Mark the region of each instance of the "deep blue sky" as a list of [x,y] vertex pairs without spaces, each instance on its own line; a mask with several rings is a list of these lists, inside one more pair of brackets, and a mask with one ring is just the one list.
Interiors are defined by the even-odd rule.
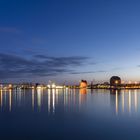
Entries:
[[0,3],[0,78],[0,82],[11,81],[21,81],[46,82],[49,80],[55,80],[61,83],[65,81],[74,82],[78,81],[82,79],[86,79],[89,81],[93,80],[97,82],[100,81],[107,81],[113,75],[118,75],[124,80],[140,81],[140,13],[140,1],[136,0],[61,0],[1,0]]

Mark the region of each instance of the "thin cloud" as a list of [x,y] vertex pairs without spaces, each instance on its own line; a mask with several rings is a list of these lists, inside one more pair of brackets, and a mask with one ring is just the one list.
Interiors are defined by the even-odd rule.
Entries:
[[98,73],[103,73],[107,71],[100,70],[98,71],[93,71],[81,72],[73,72],[70,74],[85,74]]
[[[23,78],[28,77],[26,78],[35,77],[54,76],[67,73],[71,73],[75,71],[75,68],[84,65],[87,61],[88,63],[89,58],[87,57],[78,56],[68,57],[58,57],[42,56],[40,55],[34,56],[30,59],[14,55],[0,53],[0,77],[1,79],[12,78]],[[43,57],[43,59],[41,58]]]

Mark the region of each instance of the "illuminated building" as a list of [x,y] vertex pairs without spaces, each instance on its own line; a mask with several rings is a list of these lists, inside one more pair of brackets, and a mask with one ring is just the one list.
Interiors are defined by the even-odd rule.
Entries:
[[81,80],[80,84],[80,88],[87,88],[87,81],[85,80]]
[[121,85],[121,78],[117,76],[112,76],[110,79],[110,86],[116,86],[114,87],[119,86]]
[[55,89],[56,88],[56,84],[55,83],[51,83],[47,85],[47,88],[50,89]]

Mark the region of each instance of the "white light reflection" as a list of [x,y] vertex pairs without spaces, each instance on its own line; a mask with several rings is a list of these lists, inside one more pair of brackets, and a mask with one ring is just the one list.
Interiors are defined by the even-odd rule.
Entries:
[[32,91],[32,108],[34,111],[34,101],[35,103],[34,98],[34,94],[35,92],[33,88]]
[[37,89],[37,104],[40,112],[41,106],[41,96],[42,92],[41,89]]
[[67,108],[68,102],[68,98],[69,90],[71,90],[66,88],[64,91],[64,108],[66,112]]
[[0,93],[0,99],[1,103],[0,104],[2,109],[3,103],[3,92],[1,88]]
[[134,102],[135,108],[135,112],[137,112],[138,101],[137,94],[137,90],[135,90],[134,93]]
[[124,91],[122,91],[122,111],[124,114]]
[[58,103],[58,96],[59,92],[58,89],[55,89],[55,95],[56,93],[55,97],[56,95],[55,100],[57,106]]
[[9,110],[11,113],[12,105],[12,90],[10,88],[9,93]]
[[129,94],[128,98],[129,96],[128,100],[128,104],[129,114],[131,114],[131,90],[129,90]]
[[50,109],[51,101],[50,94],[51,96],[51,91],[52,90],[48,89],[48,113],[50,113]]
[[118,115],[118,91],[116,89],[116,115]]
[[55,113],[55,89],[52,89],[52,103],[53,109],[53,113]]

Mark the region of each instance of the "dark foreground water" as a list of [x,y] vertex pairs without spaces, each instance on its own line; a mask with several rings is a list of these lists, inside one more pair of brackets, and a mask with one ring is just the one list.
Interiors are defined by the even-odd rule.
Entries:
[[70,89],[62,90],[45,90],[39,89],[37,90],[25,90],[11,91],[13,90],[5,91],[0,91],[0,140],[24,140],[51,140],[55,139],[72,140],[89,140],[87,139],[96,140],[140,140],[140,90],[124,90],[120,91],[98,90],[68,90]]

